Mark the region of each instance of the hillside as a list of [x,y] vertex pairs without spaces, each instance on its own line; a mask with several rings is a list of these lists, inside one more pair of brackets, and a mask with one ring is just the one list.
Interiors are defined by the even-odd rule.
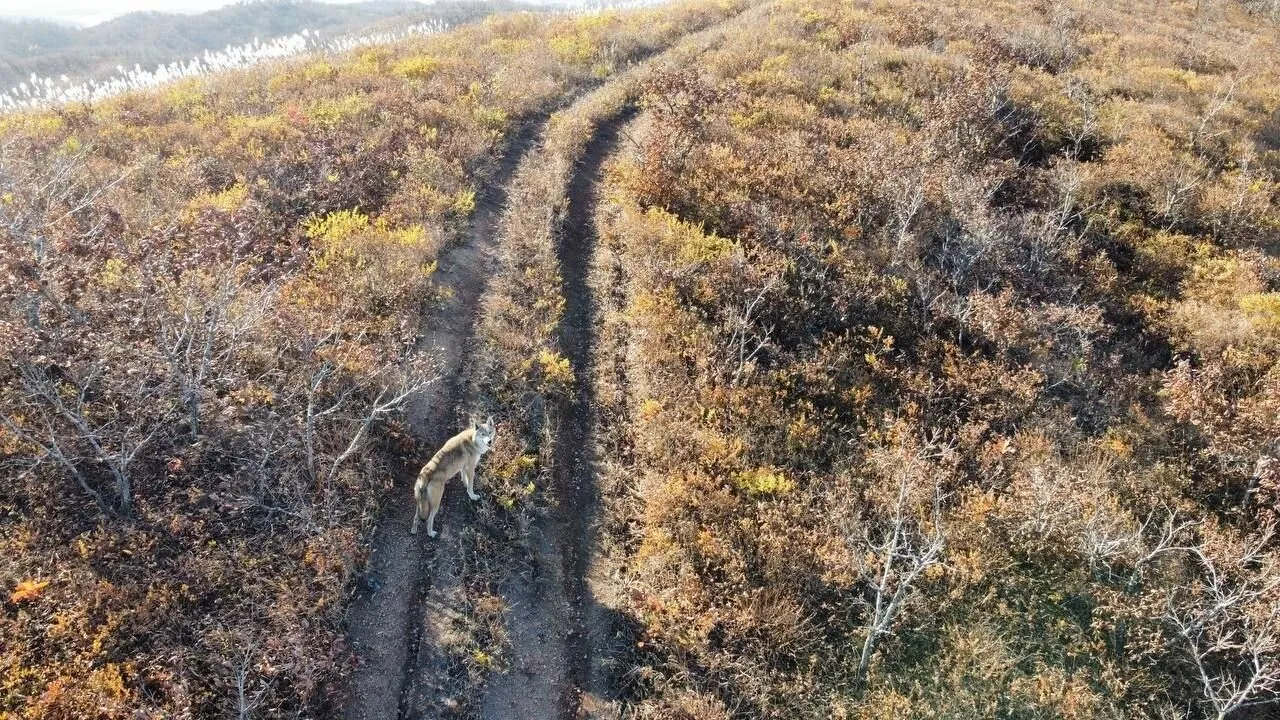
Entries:
[[595,366],[622,370],[598,380],[616,486],[608,514],[615,528],[606,565],[629,580],[617,608],[635,622],[634,691],[648,717],[1259,718],[1280,715],[1280,565],[1275,532],[1280,462],[1280,39],[1273,22],[1230,3],[851,3],[787,0],[773,5],[767,32],[742,34],[646,86],[645,117],[608,176],[597,226],[613,265],[600,268],[599,297],[614,296]]
[[[695,0],[644,10],[565,15],[504,12],[446,33],[190,80],[97,102],[0,115],[0,717],[262,717],[713,720],[836,718],[1255,720],[1280,715],[1280,36],[1267,3],[1201,2]],[[479,464],[476,502],[451,480],[433,538],[409,534],[416,472],[453,433],[493,414],[498,438]]]
[[297,0],[263,0],[238,3],[200,14],[132,13],[84,29],[40,20],[0,20],[0,88],[9,89],[29,80],[31,75],[57,78],[63,74],[74,80],[101,79],[116,73],[116,67],[154,69],[157,65],[188,60],[207,50],[213,51],[300,32],[305,29],[332,36],[364,30],[389,21],[406,24],[435,18],[454,24],[470,21],[489,13],[515,7],[512,3],[441,2],[428,5],[407,0],[377,0],[346,4],[334,4]]

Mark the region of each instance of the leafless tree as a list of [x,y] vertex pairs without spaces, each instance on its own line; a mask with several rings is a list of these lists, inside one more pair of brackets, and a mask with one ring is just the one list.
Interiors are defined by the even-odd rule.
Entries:
[[251,644],[242,648],[240,652],[240,659],[235,668],[236,703],[237,717],[241,720],[248,720],[252,717],[252,713],[261,700],[257,698],[251,698],[251,694],[248,689],[249,673],[253,666],[253,657],[257,647]]
[[1167,510],[1149,512],[1141,523],[1124,526],[1115,522],[1108,522],[1102,514],[1090,512],[1085,519],[1081,540],[1082,549],[1095,573],[1106,580],[1123,584],[1129,592],[1136,591],[1154,560],[1169,555],[1179,555],[1190,551],[1193,546],[1188,534],[1202,523],[1180,517],[1174,510]]
[[867,84],[868,71],[875,65],[870,56],[870,50],[873,43],[877,38],[877,31],[875,25],[868,23],[861,28],[858,39],[854,47],[858,57],[857,88],[859,94],[863,92]]
[[1082,225],[1095,205],[1082,205],[1080,199],[1082,194],[1081,189],[1086,179],[1085,173],[1080,163],[1068,161],[1056,164],[1051,175],[1056,196],[1054,203],[1045,210],[1027,213],[1024,217],[1027,241],[1026,265],[1028,271],[1038,277],[1048,276],[1055,268],[1060,267],[1063,260],[1077,251],[1081,244]]
[[1101,126],[1097,95],[1087,83],[1073,77],[1068,82],[1065,94],[1075,104],[1080,116],[1079,123],[1068,128],[1067,135],[1072,144],[1070,155],[1072,159],[1079,160],[1086,147],[1097,140],[1098,133]]
[[326,478],[326,482],[332,482],[340,467],[360,449],[367,438],[370,429],[375,422],[403,408],[408,401],[439,379],[439,375],[425,376],[411,376],[397,378],[393,384],[383,385],[376,396],[365,408],[345,448],[331,463]]
[[[129,518],[133,507],[131,464],[165,423],[155,421],[167,415],[163,409],[155,413],[129,412],[116,403],[102,403],[92,407],[88,398],[105,369],[105,363],[96,364],[82,379],[60,369],[24,361],[17,364],[17,385],[22,419],[4,417],[2,422],[9,431],[40,451],[33,463],[53,460],[63,467],[104,512],[112,514],[112,508],[90,478],[85,466],[89,464],[106,470],[113,482],[119,514]],[[124,402],[127,407],[147,406],[159,401],[145,378],[134,383]]]
[[939,478],[935,475],[928,481],[931,485],[926,516],[921,518],[914,501],[924,475],[931,474],[923,458],[918,458],[906,467],[897,468],[898,484],[896,500],[881,521],[864,529],[857,550],[874,558],[864,571],[871,590],[867,599],[866,635],[862,644],[856,676],[859,682],[865,681],[878,640],[890,633],[917,580],[929,568],[940,563],[945,545],[945,535],[941,520],[943,494]]
[[[101,198],[128,176],[127,172],[106,180],[97,179],[86,167],[91,148],[34,159],[9,142],[0,147],[0,237],[0,302],[8,303],[9,337],[0,340],[0,365],[7,375],[6,401],[10,405],[0,417],[6,430],[35,450],[34,456],[23,460],[30,468],[50,460],[61,466],[105,514],[131,515],[133,503],[131,465],[161,426],[153,420],[169,411],[138,367],[119,368],[101,349],[100,338],[93,337],[90,319],[70,298],[76,295],[76,257],[63,249],[66,243],[97,242],[110,222],[111,214],[98,206]],[[114,486],[115,502],[109,502],[95,477],[105,472]],[[124,410],[135,405],[146,407],[158,404],[156,412],[136,413]],[[92,349],[76,359],[63,349]]]
[[186,411],[188,428],[193,440],[201,434],[201,404],[218,370],[228,364],[248,343],[248,335],[267,314],[272,290],[268,288],[255,289],[252,294],[241,281],[239,271],[232,266],[207,277],[207,282],[177,288],[171,310],[163,307],[157,311],[159,329],[157,343],[167,364],[181,404]]
[[1167,231],[1173,229],[1183,218],[1184,209],[1195,199],[1197,192],[1205,181],[1205,170],[1202,163],[1198,161],[1192,162],[1179,162],[1164,180],[1163,187],[1163,194],[1159,199],[1157,211],[1166,221],[1164,228]]
[[0,246],[0,271],[7,265],[13,276],[24,278],[28,291],[11,298],[31,329],[42,329],[42,311],[47,303],[62,305],[61,300],[45,281],[57,259],[57,246],[51,239],[51,229],[74,217],[83,221],[77,230],[79,239],[86,240],[98,236],[106,226],[110,216],[101,212],[90,212],[105,194],[128,177],[128,171],[105,181],[94,181],[91,173],[86,172],[86,161],[93,151],[89,144],[72,153],[47,154],[37,162],[19,151],[11,140],[0,146],[0,192],[7,200],[0,204],[0,234],[10,247]]
[[[391,364],[370,369],[353,382],[349,376],[336,388],[327,387],[329,381],[341,377],[338,360],[320,361],[311,372],[305,392],[305,401],[300,403],[298,419],[302,426],[302,449],[307,461],[307,477],[322,490],[330,486],[343,466],[360,452],[375,424],[405,407],[409,401],[439,380],[439,359],[427,355],[418,355],[401,364]],[[321,345],[331,343],[339,334],[336,330],[321,341]]]
[[1274,486],[1280,483],[1280,437],[1276,437],[1266,444],[1256,460],[1242,499],[1241,506],[1243,510],[1249,510],[1251,502],[1259,487],[1265,483]]
[[907,184],[905,191],[896,195],[893,205],[894,221],[894,265],[901,263],[914,238],[912,231],[912,224],[924,204],[925,196],[924,178]]
[[761,304],[780,280],[777,276],[767,281],[761,289],[751,298],[739,303],[730,309],[728,321],[731,331],[729,346],[737,359],[732,381],[735,385],[746,368],[769,343],[773,327],[758,327],[755,316]]
[[1260,533],[1237,546],[1215,551],[1203,543],[1189,547],[1188,551],[1199,571],[1196,585],[1188,591],[1176,593],[1169,598],[1166,615],[1193,666],[1193,676],[1202,689],[1203,701],[1217,720],[1224,720],[1243,708],[1276,703],[1280,690],[1280,563],[1268,547],[1275,533],[1274,525],[1266,525]]
[[1225,130],[1210,133],[1209,130],[1214,121],[1231,103],[1240,83],[1240,77],[1232,76],[1216,89],[1213,97],[1209,100],[1201,114],[1197,127],[1191,133],[1189,139],[1192,147],[1199,151],[1204,141],[1223,134]]

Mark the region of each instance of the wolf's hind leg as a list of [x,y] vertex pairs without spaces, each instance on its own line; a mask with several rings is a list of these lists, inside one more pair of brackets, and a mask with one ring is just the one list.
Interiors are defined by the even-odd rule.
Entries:
[[414,492],[414,515],[411,528],[411,535],[417,535],[419,522],[422,517],[422,499],[421,486],[415,483]]
[[435,538],[438,534],[434,528],[434,519],[441,506],[445,482],[429,482],[426,489],[429,511],[426,518],[427,526],[427,533],[429,537]]

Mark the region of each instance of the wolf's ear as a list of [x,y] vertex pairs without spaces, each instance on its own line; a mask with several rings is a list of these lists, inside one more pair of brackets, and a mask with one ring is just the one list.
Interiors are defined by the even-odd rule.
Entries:
[[492,415],[489,415],[485,423],[486,427],[493,428],[494,426],[494,419]]

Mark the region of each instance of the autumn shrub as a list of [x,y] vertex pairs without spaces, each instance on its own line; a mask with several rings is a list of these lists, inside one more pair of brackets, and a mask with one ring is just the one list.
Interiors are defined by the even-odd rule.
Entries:
[[[338,710],[340,681],[354,660],[342,637],[343,610],[366,560],[371,523],[396,471],[424,455],[399,410],[434,377],[433,360],[414,354],[423,310],[437,300],[432,278],[441,250],[461,236],[510,136],[573,94],[734,9],[692,3],[636,13],[501,16],[448,33],[191,81],[101,102],[0,116],[0,464],[8,481],[0,494],[0,636],[0,714],[27,717],[330,715]],[[494,462],[507,505],[526,502],[531,460],[521,453]],[[551,382],[568,383],[568,366],[549,349],[534,371]],[[557,38],[583,39],[585,52],[554,53]]]
[[1276,172],[1260,159],[1275,103],[1274,29],[1230,4],[1206,8],[1035,2],[1003,6],[893,2],[868,6],[798,0],[769,5],[750,32],[736,31],[693,61],[646,78],[636,139],[609,170],[598,226],[609,264],[608,352],[597,356],[610,419],[604,464],[621,489],[610,502],[608,553],[621,586],[612,607],[632,619],[625,703],[639,716],[676,716],[690,708],[737,717],[1243,717],[1275,708],[1280,649],[1275,638],[1276,328]]
[[[475,374],[478,392],[501,413],[522,444],[512,451],[517,458],[536,457],[540,465],[547,463],[559,405],[572,394],[576,377],[560,343],[565,302],[559,268],[558,246],[565,242],[563,225],[568,202],[569,182],[592,137],[605,124],[615,122],[640,93],[641,82],[662,67],[690,58],[725,31],[719,24],[690,35],[670,49],[628,71],[549,118],[537,145],[520,165],[508,189],[507,207],[498,230],[502,243],[498,269],[484,303],[479,328],[483,346]],[[694,28],[737,15],[746,5],[726,3],[710,11],[698,5],[689,8],[702,13],[685,26]],[[539,470],[530,464],[519,477],[532,479]],[[618,21],[609,15],[592,28]]]

